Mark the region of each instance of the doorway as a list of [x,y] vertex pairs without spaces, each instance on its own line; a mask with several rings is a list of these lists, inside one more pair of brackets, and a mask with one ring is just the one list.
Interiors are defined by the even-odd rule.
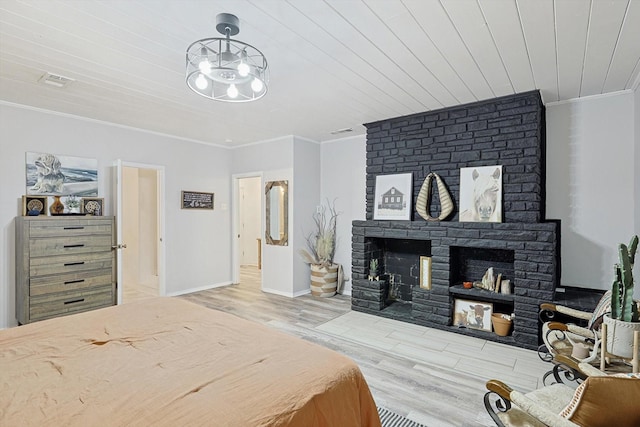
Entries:
[[141,165],[128,164],[123,162],[121,169],[121,196],[119,201],[120,213],[121,240],[126,246],[121,252],[119,290],[119,303],[125,303],[150,298],[164,294],[164,288],[162,278],[162,259],[160,255],[162,242],[162,178],[163,168],[149,167]]
[[234,176],[234,203],[235,211],[233,228],[235,248],[233,283],[244,283],[248,277],[251,283],[262,288],[261,278],[262,248],[264,242],[262,238],[262,223],[261,219],[262,207],[262,176],[257,174]]

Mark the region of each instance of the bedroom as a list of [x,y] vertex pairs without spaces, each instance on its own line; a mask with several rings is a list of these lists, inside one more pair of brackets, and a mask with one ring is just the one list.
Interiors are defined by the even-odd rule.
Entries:
[[[309,228],[310,215],[320,201],[335,198],[342,213],[339,234],[342,238],[336,258],[345,265],[351,265],[351,220],[364,219],[365,141],[363,123],[373,119],[360,120],[354,136],[330,140],[298,137],[293,130],[265,138],[257,137],[235,147],[225,148],[223,139],[212,145],[164,132],[151,132],[111,123],[111,111],[99,121],[86,120],[73,113],[65,114],[55,113],[55,89],[35,85],[42,72],[57,71],[64,75],[75,73],[73,65],[56,64],[56,70],[51,70],[28,64],[29,73],[20,77],[2,75],[0,117],[2,188],[4,202],[0,208],[2,243],[0,247],[0,328],[16,325],[14,302],[14,217],[18,214],[21,195],[25,193],[24,174],[24,156],[26,151],[49,152],[98,159],[100,173],[99,194],[105,197],[107,212],[112,208],[111,167],[116,159],[145,164],[164,165],[166,173],[165,190],[165,279],[167,295],[175,295],[232,283],[234,279],[232,248],[232,180],[234,175],[261,172],[264,181],[287,179],[296,184],[290,195],[296,207],[291,213],[292,244],[286,247],[263,247],[263,282],[275,293],[292,296],[308,292],[308,267],[297,258],[297,249],[303,244],[301,231]],[[562,279],[565,286],[582,286],[603,289],[609,285],[611,265],[615,259],[615,245],[640,229],[640,134],[640,92],[636,70],[635,80],[617,92],[561,102],[547,102],[547,217],[563,220]],[[181,190],[211,191],[216,194],[216,208],[211,212],[189,212],[178,208]],[[212,5],[212,11],[201,18],[202,31],[192,37],[211,35],[210,23],[218,9]],[[249,26],[241,31],[239,39],[259,45],[261,37],[253,37]],[[16,92],[27,86],[34,99],[21,101]],[[330,122],[321,126],[327,132],[341,127]],[[175,122],[179,120],[169,115],[160,115],[160,121]],[[211,106],[203,99],[202,108],[224,109],[229,106]],[[143,114],[132,107],[125,112],[133,116]],[[255,107],[235,105],[233,111]],[[60,102],[60,110],[64,107],[75,100]],[[3,11],[3,25],[11,18]],[[181,52],[179,67],[182,74],[183,58]],[[275,85],[267,96],[277,94]],[[398,115],[388,115],[374,119],[392,118]],[[194,95],[184,92],[185,100]]]

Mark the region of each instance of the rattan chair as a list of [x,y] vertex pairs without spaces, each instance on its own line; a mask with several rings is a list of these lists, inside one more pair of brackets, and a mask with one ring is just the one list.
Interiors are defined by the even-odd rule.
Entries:
[[[556,427],[581,426],[636,427],[640,426],[640,376],[635,374],[606,375],[601,371],[587,363],[580,363],[577,367],[586,380],[576,388],[561,383],[557,383],[526,393],[515,390],[503,382],[495,379],[489,380],[486,384],[487,392],[484,397],[485,408],[498,427],[514,427],[525,426],[529,427],[546,426]],[[561,359],[565,356],[559,355]]]

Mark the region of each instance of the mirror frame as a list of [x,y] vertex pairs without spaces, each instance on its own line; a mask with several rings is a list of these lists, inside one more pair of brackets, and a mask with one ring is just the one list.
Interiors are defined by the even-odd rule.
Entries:
[[[270,181],[266,183],[265,188],[265,243],[270,245],[287,246],[288,244],[288,181],[283,180],[281,181]],[[273,187],[281,187],[283,190],[283,199],[281,208],[283,212],[283,229],[284,227],[282,238],[279,236],[274,237],[270,235],[271,214],[270,209],[271,198],[270,193]]]

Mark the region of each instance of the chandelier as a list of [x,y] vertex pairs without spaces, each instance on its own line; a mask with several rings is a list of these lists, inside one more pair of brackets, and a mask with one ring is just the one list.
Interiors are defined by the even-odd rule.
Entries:
[[267,60],[259,50],[249,44],[229,38],[239,33],[239,19],[233,14],[221,13],[216,16],[216,30],[226,36],[222,38],[208,38],[196,41],[187,48],[186,57],[186,82],[189,88],[198,94],[210,99],[229,102],[247,102],[259,99],[267,93],[268,75]]

